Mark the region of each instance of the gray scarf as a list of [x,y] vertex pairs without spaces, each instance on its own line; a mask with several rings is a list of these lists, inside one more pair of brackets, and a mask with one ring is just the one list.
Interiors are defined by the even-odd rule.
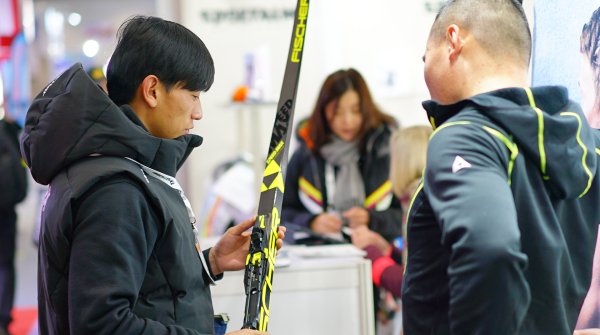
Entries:
[[362,207],[365,200],[365,192],[363,180],[358,167],[359,154],[358,147],[358,141],[347,142],[336,136],[332,136],[332,141],[322,146],[320,152],[326,162],[338,168],[338,172],[336,178],[334,199],[328,199],[329,203],[334,205],[335,210],[342,212],[355,206]]

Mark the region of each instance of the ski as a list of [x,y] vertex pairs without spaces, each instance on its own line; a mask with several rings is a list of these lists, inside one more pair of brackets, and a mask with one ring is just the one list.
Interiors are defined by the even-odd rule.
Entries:
[[253,227],[244,278],[246,298],[244,319],[242,328],[266,331],[270,314],[270,297],[272,289],[274,268],[276,253],[276,244],[284,191],[285,175],[287,166],[289,145],[292,131],[293,117],[305,36],[309,4],[309,0],[298,0],[295,12],[293,29],[285,71],[275,120],[263,177],[256,221]]

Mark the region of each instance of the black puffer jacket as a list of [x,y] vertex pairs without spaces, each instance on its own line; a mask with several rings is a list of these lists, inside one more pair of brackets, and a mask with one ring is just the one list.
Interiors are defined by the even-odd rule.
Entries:
[[80,65],[75,65],[53,82],[36,97],[27,115],[25,131],[21,141],[23,155],[36,181],[50,186],[43,208],[39,256],[38,292],[39,296],[39,326],[42,334],[213,334],[213,312],[207,274],[195,249],[192,227],[184,204],[176,190],[143,172],[138,165],[122,157],[129,157],[160,172],[173,176],[194,147],[200,145],[201,137],[194,135],[186,135],[172,140],[156,138],[149,134],[129,106],[117,107],[85,73]]
[[[391,126],[382,125],[367,134],[358,164],[364,182],[366,198],[364,208],[368,209],[370,217],[369,227],[390,241],[401,235],[402,210],[400,202],[393,194],[389,179],[390,157],[389,143],[392,130]],[[327,193],[325,179],[325,162],[323,158],[314,154],[310,148],[311,142],[308,138],[308,121],[301,122],[297,132],[301,143],[288,164],[285,185],[285,192],[283,202],[282,217],[283,223],[291,223],[303,227],[308,227],[310,221],[317,215],[325,211],[328,205]]]

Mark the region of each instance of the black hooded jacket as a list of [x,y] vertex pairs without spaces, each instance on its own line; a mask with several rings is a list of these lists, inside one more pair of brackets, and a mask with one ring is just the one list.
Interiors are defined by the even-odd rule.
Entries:
[[593,256],[600,217],[599,141],[598,132],[589,127],[578,105],[569,100],[566,89],[558,87],[504,89],[476,96],[452,105],[441,106],[432,101],[423,103],[433,125],[437,127],[429,143],[424,181],[419,187],[408,212],[408,259],[402,290],[405,334],[477,334],[494,335],[521,334],[525,335],[572,334],[582,304],[590,283]]
[[143,172],[139,165],[123,158],[128,157],[155,170],[173,176],[195,146],[200,145],[202,139],[195,135],[187,135],[171,140],[151,136],[129,106],[116,106],[86,74],[80,65],[74,65],[44,89],[34,100],[28,112],[20,148],[35,180],[42,184],[49,184],[49,190],[43,206],[40,242],[38,281],[39,327],[42,334],[213,334],[213,312],[207,274],[196,251],[192,228],[186,208],[178,192],[159,180]]

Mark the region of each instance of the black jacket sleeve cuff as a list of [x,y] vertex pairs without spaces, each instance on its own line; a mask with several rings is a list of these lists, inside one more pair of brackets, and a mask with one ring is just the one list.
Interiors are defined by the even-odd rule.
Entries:
[[202,251],[206,262],[207,269],[209,273],[204,272],[205,281],[208,282],[221,280],[223,277],[224,273],[218,274],[220,275],[215,275],[212,270],[211,267],[209,259],[209,255],[211,248]]

